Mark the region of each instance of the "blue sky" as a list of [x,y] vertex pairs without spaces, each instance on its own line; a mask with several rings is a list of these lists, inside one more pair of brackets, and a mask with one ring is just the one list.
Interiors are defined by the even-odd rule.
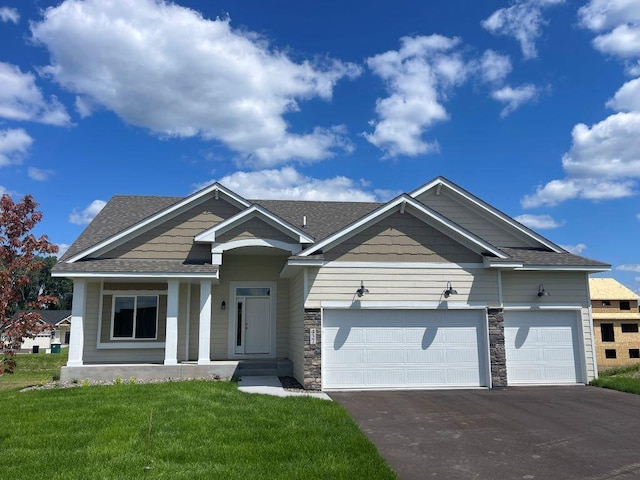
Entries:
[[0,191],[16,198],[33,193],[45,217],[37,229],[65,249],[113,194],[184,196],[216,180],[247,198],[284,198],[344,200],[385,200],[414,189],[441,174],[573,252],[613,264],[612,276],[640,293],[640,205],[638,201],[640,170],[640,4],[637,0],[395,1],[181,1],[174,3],[149,0],[0,0]]

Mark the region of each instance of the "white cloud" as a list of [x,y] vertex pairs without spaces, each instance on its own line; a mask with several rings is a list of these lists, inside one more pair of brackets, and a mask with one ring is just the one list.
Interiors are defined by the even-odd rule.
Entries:
[[[251,199],[274,199],[297,200],[330,201],[372,201],[387,200],[376,192],[368,191],[364,182],[353,180],[343,176],[324,179],[319,179],[303,175],[294,168],[289,166],[278,169],[272,169],[249,172],[238,171],[215,180],[246,198]],[[207,182],[196,186],[202,188],[211,182]]]
[[640,112],[640,78],[636,78],[625,83],[607,103],[607,106],[617,111],[635,111]]
[[96,215],[103,209],[106,204],[106,202],[102,200],[94,200],[90,205],[80,212],[78,212],[75,208],[69,216],[68,221],[71,223],[79,225],[85,225],[91,222]]
[[483,55],[480,61],[480,72],[484,81],[488,83],[501,83],[512,70],[511,62],[509,56],[500,54],[492,50],[486,50]]
[[7,23],[7,22],[11,22],[15,24],[19,23],[20,15],[17,9],[8,7],[0,7],[0,21]]
[[58,253],[57,251],[56,255],[58,259],[61,258],[68,249],[70,246],[70,244],[60,243],[58,245],[57,243],[58,249]]
[[580,8],[578,13],[582,26],[589,29],[598,34],[593,41],[594,47],[602,52],[625,58],[640,56],[640,3],[635,0],[591,0],[588,4]]
[[571,253],[577,255],[581,255],[583,251],[587,249],[589,247],[583,243],[579,243],[575,245],[560,245],[562,248]]
[[499,115],[504,118],[514,111],[522,105],[536,100],[538,96],[539,92],[538,88],[531,84],[527,84],[514,88],[506,86],[497,90],[492,93],[492,98],[506,105],[505,106]]
[[636,217],[639,221],[640,219],[640,213],[638,213],[637,215],[636,213]]
[[562,165],[567,177],[565,179],[553,180],[543,186],[539,186],[535,193],[524,197],[521,203],[524,208],[531,208],[541,206],[552,206],[573,198],[600,200],[628,197],[635,194],[635,179],[640,177],[640,113],[617,113],[590,127],[583,124],[576,125],[572,132],[572,148],[563,156]]
[[499,35],[505,35],[515,38],[520,44],[522,53],[525,58],[529,59],[537,56],[535,42],[541,33],[541,27],[547,23],[542,14],[543,9],[555,5],[563,3],[565,0],[517,0],[509,7],[503,8],[496,11],[489,17],[481,22],[482,27],[494,34]]
[[28,176],[32,179],[38,181],[47,181],[54,172],[51,170],[46,170],[40,169],[33,167],[28,167]]
[[23,73],[17,66],[6,63],[0,62],[0,99],[0,116],[9,120],[32,121],[53,125],[62,126],[70,125],[70,118],[64,107],[53,95],[47,103],[40,90],[35,83],[35,77],[31,72]]
[[220,141],[241,155],[244,161],[256,166],[270,166],[289,160],[311,162],[330,157],[345,146],[343,129],[330,126],[313,130],[309,133],[291,133],[284,117],[299,110],[301,101],[317,98],[329,100],[338,81],[346,77],[353,78],[361,73],[360,66],[329,59],[295,62],[284,52],[269,46],[267,40],[252,32],[232,29],[229,19],[206,19],[194,10],[159,0],[114,0],[107,2],[99,0],[69,0],[45,11],[43,20],[31,26],[33,38],[48,47],[52,63],[44,70],[60,84],[77,95],[76,108],[85,117],[98,106],[113,111],[125,121],[163,135],[182,137],[200,136],[205,139]]
[[5,187],[1,185],[0,186],[0,195],[9,194],[9,190]]
[[640,264],[624,264],[616,267],[617,272],[618,271],[625,271],[637,273],[640,273]]
[[516,217],[515,216],[515,220],[535,230],[554,229],[563,226],[566,222],[559,222],[554,219],[549,215],[540,215],[524,214]]
[[375,108],[378,119],[369,123],[374,127],[374,133],[363,133],[364,138],[385,152],[385,157],[394,157],[400,155],[416,156],[438,150],[437,142],[427,142],[422,139],[422,134],[435,123],[447,120],[449,116],[443,105],[448,90],[466,79],[470,69],[456,49],[460,42],[458,38],[450,38],[437,35],[401,38],[401,48],[396,51],[390,51],[368,58],[366,63],[373,73],[385,81],[389,97],[377,99]]
[[33,142],[33,139],[22,129],[8,129],[4,130],[0,130],[0,167],[16,164],[20,164]]

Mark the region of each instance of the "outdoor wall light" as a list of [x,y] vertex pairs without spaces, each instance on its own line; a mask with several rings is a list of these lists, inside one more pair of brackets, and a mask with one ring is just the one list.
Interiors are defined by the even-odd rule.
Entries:
[[362,297],[364,294],[369,293],[369,289],[365,288],[363,281],[361,281],[361,287],[356,290],[356,294],[358,297]]
[[444,292],[444,297],[447,298],[451,295],[454,295],[459,293],[452,287],[451,282],[447,282],[447,286],[445,291]]
[[226,302],[224,300],[221,302],[220,309],[222,310],[226,310]]
[[543,285],[544,284],[540,284],[538,288],[537,296],[540,297],[547,296],[551,295],[546,291]]

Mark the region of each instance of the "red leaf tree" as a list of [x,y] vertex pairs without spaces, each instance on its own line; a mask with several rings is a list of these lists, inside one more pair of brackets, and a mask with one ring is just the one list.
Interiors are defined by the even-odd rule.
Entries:
[[3,354],[0,361],[0,375],[13,372],[15,364],[14,354],[21,346],[23,338],[34,338],[42,331],[51,327],[40,324],[41,315],[32,311],[53,305],[59,300],[55,297],[46,295],[38,295],[36,300],[27,302],[27,311],[15,315],[17,306],[24,303],[23,292],[31,280],[29,274],[44,267],[42,260],[37,258],[38,254],[48,254],[58,252],[58,247],[50,242],[46,235],[36,238],[31,232],[35,225],[41,221],[42,213],[37,210],[38,205],[31,195],[27,195],[18,203],[14,203],[9,195],[4,194],[0,200],[0,354]]

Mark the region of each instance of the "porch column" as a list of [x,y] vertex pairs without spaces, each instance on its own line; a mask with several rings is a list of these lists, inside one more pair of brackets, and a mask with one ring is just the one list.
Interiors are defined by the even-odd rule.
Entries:
[[202,365],[206,365],[210,363],[211,321],[212,285],[211,280],[204,279],[200,281],[200,302],[199,325],[199,337],[198,360],[198,364]]
[[86,296],[86,280],[82,279],[74,279],[73,292],[72,312],[68,359],[67,366],[73,367],[83,365],[84,331],[84,316]]
[[178,280],[169,280],[168,284],[167,305],[166,331],[165,346],[165,354],[164,365],[177,365],[178,324],[179,285]]

